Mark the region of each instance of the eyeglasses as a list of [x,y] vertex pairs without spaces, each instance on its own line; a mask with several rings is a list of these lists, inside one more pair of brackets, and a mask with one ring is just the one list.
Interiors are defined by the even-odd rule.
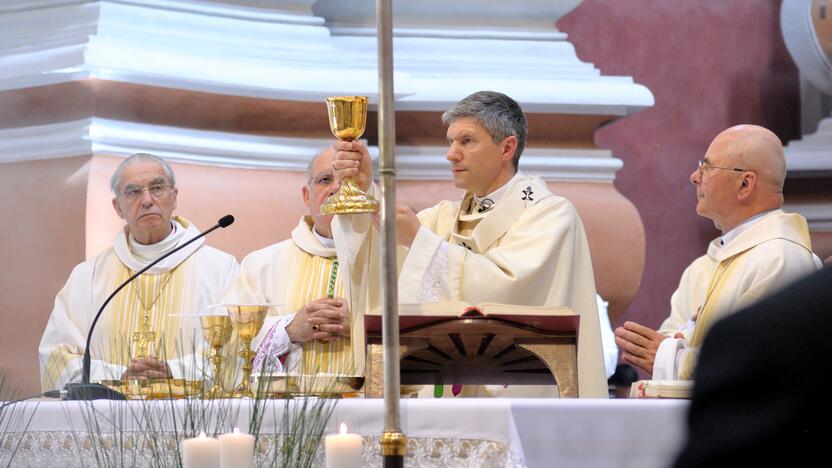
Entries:
[[121,194],[124,199],[128,201],[133,202],[141,198],[143,193],[146,191],[155,199],[160,199],[166,197],[170,192],[172,188],[168,183],[155,183],[146,187],[134,186],[132,185],[125,187]]
[[712,165],[706,161],[698,160],[698,169],[700,181],[703,177],[706,169],[717,169],[728,170],[738,172],[744,172],[748,170],[741,168],[737,168],[721,167]]
[[312,180],[311,179],[311,184],[322,186],[327,186],[333,183],[334,179],[333,175],[330,173],[323,173],[325,174],[320,174]]

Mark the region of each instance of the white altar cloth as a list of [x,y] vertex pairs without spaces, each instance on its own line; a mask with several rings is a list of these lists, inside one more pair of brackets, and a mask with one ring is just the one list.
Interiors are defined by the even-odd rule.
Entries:
[[[543,467],[561,466],[578,467],[630,467],[647,468],[668,466],[681,446],[685,433],[684,423],[688,402],[679,400],[606,400],[478,399],[410,399],[401,401],[402,430],[409,438],[409,453],[405,463],[409,467],[433,466],[452,467],[514,466]],[[85,403],[49,401],[19,403],[33,415],[26,432],[28,437],[17,448],[12,466],[72,466],[97,465],[89,452],[73,447],[67,434],[88,435],[90,411],[82,409]],[[346,423],[350,431],[365,437],[365,460],[368,466],[381,466],[377,439],[383,429],[383,404],[381,400],[365,399],[338,400],[325,432],[334,433],[341,422]],[[164,415],[177,414],[181,416],[195,407],[182,401],[128,402],[97,401],[92,407],[104,434],[113,420],[122,430],[137,431],[145,430],[136,414],[150,410]],[[261,433],[271,434],[277,431],[284,404],[282,400],[273,400],[274,411],[268,410],[264,414]],[[234,419],[242,430],[247,429],[251,408],[248,400],[238,400]],[[0,447],[0,461],[7,462],[16,434],[6,433]],[[322,452],[316,460],[322,463]]]

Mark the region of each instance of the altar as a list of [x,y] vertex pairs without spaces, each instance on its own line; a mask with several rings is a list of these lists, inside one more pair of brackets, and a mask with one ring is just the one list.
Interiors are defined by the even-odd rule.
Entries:
[[[402,429],[409,439],[405,467],[615,467],[662,468],[670,465],[684,440],[687,400],[404,399],[401,405]],[[252,411],[257,411],[251,399],[203,401],[198,400],[113,402],[100,400],[93,403],[46,400],[17,404],[19,422],[29,424],[24,434],[5,428],[0,435],[0,462],[17,467],[131,466],[147,466],[164,459],[163,466],[176,466],[176,437],[162,437],[149,444],[146,437],[148,431],[183,433],[182,421],[196,421],[209,429],[222,416],[247,432]],[[383,429],[383,401],[378,399],[336,399],[324,433],[334,433],[341,423],[364,438],[364,466],[381,466],[379,439]],[[314,399],[268,400],[262,417],[257,456],[261,466],[268,466],[281,455],[273,433],[279,432],[287,411],[297,414],[314,409]],[[322,443],[312,466],[324,466]]]

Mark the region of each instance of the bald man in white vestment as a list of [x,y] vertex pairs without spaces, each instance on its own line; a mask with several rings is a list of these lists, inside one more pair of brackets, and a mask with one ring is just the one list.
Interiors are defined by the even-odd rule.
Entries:
[[[237,274],[238,266],[235,257],[203,244],[205,239],[199,239],[155,266],[120,291],[105,309],[92,336],[90,380],[94,382],[105,379],[203,378],[203,358],[193,351],[205,346],[198,317],[181,317],[176,315],[208,312],[208,306],[217,303]],[[111,248],[75,267],[65,285],[58,294],[39,347],[42,387],[46,390],[62,387],[65,383],[80,381],[85,343],[94,316],[108,296],[125,280],[160,256],[200,234],[198,228],[182,217],[172,215],[176,207],[178,191],[173,171],[165,161],[150,154],[138,153],[124,160],[112,176],[113,206],[117,214],[126,221],[126,226],[116,237]]]
[[[228,296],[244,294],[241,288],[248,288],[259,302],[275,304],[255,343],[260,343],[253,367],[256,373],[262,370],[275,374],[286,372],[307,375],[362,376],[364,364],[363,314],[350,314],[350,301],[357,310],[362,310],[360,298],[351,301],[345,300],[344,271],[339,266],[330,225],[333,216],[320,215],[320,206],[341,186],[332,173],[333,149],[329,148],[312,158],[301,194],[309,213],[302,217],[288,239],[251,253],[242,260],[240,276]],[[355,331],[355,340],[351,336],[351,331]]]
[[684,271],[678,288],[671,297],[671,313],[657,331],[633,322],[627,322],[616,330],[616,342],[622,353],[622,359],[650,374],[657,380],[691,379],[700,346],[711,325],[723,317],[750,305],[820,268],[819,259],[812,253],[807,222],[802,216],[783,212],[783,188],[786,172],[782,146],[778,137],[765,128],[752,125],[739,125],[723,131],[711,143],[704,158],[690,176],[690,182],[696,186],[698,215],[711,219],[723,234],[711,242],[705,255],[697,259]]
[[[519,105],[509,97],[495,92],[481,91],[464,98],[443,115],[450,147],[447,154],[455,187],[466,190],[461,200],[441,202],[416,214],[407,206],[397,206],[397,240],[400,246],[399,301],[403,303],[421,303],[445,300],[459,300],[474,304],[485,302],[541,306],[566,306],[580,314],[578,349],[578,392],[581,397],[607,397],[593,270],[584,229],[576,210],[569,201],[551,193],[543,180],[518,172],[518,161],[524,148],[527,129],[525,117]],[[355,288],[368,287],[365,278],[379,278],[378,229],[373,228],[370,215],[337,216],[333,223],[336,245],[356,278]],[[378,193],[372,182],[371,162],[365,145],[357,142],[334,142],[336,178],[354,177],[360,188]]]

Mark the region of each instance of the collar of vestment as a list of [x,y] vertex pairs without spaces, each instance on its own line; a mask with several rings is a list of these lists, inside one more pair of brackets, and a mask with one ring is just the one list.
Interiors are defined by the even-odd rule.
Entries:
[[734,236],[729,236],[728,242],[723,246],[719,245],[722,237],[713,240],[710,244],[708,250],[709,257],[719,262],[751,249],[764,242],[775,239],[783,239],[801,246],[811,252],[811,243],[808,226],[804,217],[798,214],[786,213],[780,209],[769,212],[741,230]]
[[768,210],[752,216],[724,234],[719,239],[721,247],[728,244],[741,233],[746,230],[773,210]]
[[488,211],[494,207],[500,200],[515,180],[519,177],[523,177],[522,173],[518,170],[512,178],[500,187],[492,192],[481,197],[474,194],[472,197],[473,203],[469,211],[472,213],[483,213]]
[[[164,240],[159,243],[138,247],[139,252],[134,253],[129,244],[130,229],[128,225],[121,231],[114,241],[113,250],[121,262],[132,271],[140,270],[165,253],[197,236],[200,232],[194,225],[184,218],[175,215],[170,221],[179,224],[173,232]],[[167,272],[175,268],[201,247],[205,241],[203,237],[165,259],[147,271],[147,274],[159,274]]]
[[324,257],[336,257],[336,250],[334,246],[330,247],[324,245],[318,237],[313,232],[313,223],[311,217],[307,215],[300,219],[299,223],[292,232],[291,238],[297,247],[313,255]]
[[519,173],[505,187],[505,192],[501,195],[499,204],[495,204],[491,210],[483,213],[465,214],[474,196],[471,192],[466,193],[457,210],[456,219],[466,221],[476,218],[481,218],[469,237],[461,235],[457,232],[457,223],[455,223],[451,237],[451,242],[464,246],[477,253],[486,252],[499,238],[504,235],[526,208],[551,195],[544,181],[538,177],[529,177]]
[[170,221],[171,227],[171,231],[167,237],[154,244],[142,244],[137,241],[131,232],[126,236],[127,240],[127,244],[134,258],[143,263],[149,263],[175,247],[184,233],[185,229],[182,225],[172,218]]

